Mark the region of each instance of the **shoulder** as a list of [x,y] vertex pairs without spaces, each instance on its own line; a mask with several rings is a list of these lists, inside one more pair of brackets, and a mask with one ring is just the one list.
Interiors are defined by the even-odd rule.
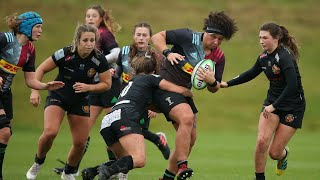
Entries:
[[115,37],[114,36],[111,32],[111,31],[104,27],[99,27],[98,31],[101,38],[111,37]]
[[130,46],[123,46],[121,49],[121,53],[122,55],[129,54],[130,50]]
[[268,53],[264,51],[265,52],[260,53],[259,57],[257,58],[259,59],[263,59],[268,57]]
[[52,57],[54,57],[55,60],[59,60],[64,58],[69,55],[73,54],[75,54],[71,52],[72,46],[70,45],[71,46],[67,46],[60,49],[56,51],[55,52]]
[[10,43],[14,42],[16,38],[15,39],[15,35],[11,32],[0,32],[0,47],[4,47],[9,43]]

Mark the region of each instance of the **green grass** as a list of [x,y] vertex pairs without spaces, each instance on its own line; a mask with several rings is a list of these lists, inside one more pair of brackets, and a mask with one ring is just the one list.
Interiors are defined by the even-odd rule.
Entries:
[[[298,131],[290,142],[291,153],[288,172],[282,177],[276,177],[273,172],[275,163],[268,158],[267,171],[267,179],[318,179],[320,175],[320,159],[318,153],[320,149],[320,123],[319,119],[320,99],[320,87],[317,83],[317,79],[320,75],[319,71],[320,63],[317,56],[320,48],[318,41],[320,30],[319,12],[320,0],[259,0],[255,1],[247,0],[236,1],[232,0],[219,1],[215,0],[163,0],[159,1],[143,0],[111,0],[107,1],[87,0],[51,0],[46,1],[32,0],[25,1],[18,0],[0,1],[0,19],[10,14],[33,10],[39,12],[44,20],[43,33],[39,41],[34,43],[37,49],[37,64],[41,63],[55,51],[71,42],[76,25],[84,21],[84,12],[89,4],[101,3],[106,9],[111,9],[116,21],[121,24],[122,29],[117,35],[117,40],[121,46],[132,43],[132,29],[135,23],[141,21],[147,21],[152,25],[154,34],[160,30],[188,27],[201,32],[203,20],[207,15],[209,11],[223,10],[234,17],[240,29],[231,40],[222,44],[227,60],[223,79],[228,80],[252,66],[261,50],[258,40],[258,29],[262,23],[273,21],[286,26],[299,43],[301,55],[299,66],[307,102],[307,107],[303,124],[303,129]],[[198,119],[198,125],[199,133],[196,145],[190,158],[190,166],[194,168],[196,174],[193,179],[227,179],[253,179],[253,153],[259,112],[267,90],[268,83],[265,77],[262,75],[253,81],[241,86],[221,90],[213,95],[205,90],[195,92],[195,101],[199,110]],[[14,98],[14,108],[13,135],[8,147],[4,168],[5,179],[16,180],[24,179],[26,172],[31,165],[33,161],[38,139],[42,131],[43,119],[43,104],[37,108],[33,108],[29,103],[30,90],[24,86],[23,73],[19,72],[16,76],[12,87]],[[52,173],[50,169],[60,164],[54,160],[58,157],[65,159],[69,150],[71,138],[65,123],[61,131],[48,155],[46,163],[38,179],[60,179]],[[135,170],[130,173],[130,180],[157,179],[162,173],[166,166],[166,161],[162,159],[158,150],[151,144],[147,143],[148,147],[147,156],[147,165],[144,169]],[[98,133],[99,122],[92,133],[93,141],[88,153],[83,160],[82,167],[94,165],[100,162],[105,158],[104,143]],[[174,134],[172,127],[161,116],[152,122],[151,129],[155,131],[165,131],[168,135],[172,147]],[[47,75],[44,80],[52,80],[56,75],[56,71]],[[0,26],[0,32],[9,30],[2,20]],[[45,99],[46,92],[42,91],[42,99]]]
[[[240,180],[253,179],[253,156],[256,132],[241,132],[200,130],[198,136],[198,140],[190,157],[189,164],[195,172],[194,180],[208,180],[212,179],[223,180]],[[320,158],[318,154],[320,151],[320,141],[314,141],[314,137],[319,137],[320,133],[309,133],[302,130],[297,133],[290,143],[290,154],[288,168],[284,175],[279,178],[274,174],[275,162],[268,157],[266,176],[270,179],[295,180],[308,179],[317,179],[320,175],[320,168],[319,164]],[[42,132],[39,130],[32,131],[18,128],[16,129],[9,146],[7,150],[4,171],[4,177],[9,180],[15,180],[24,179],[26,171],[33,163],[37,145],[38,138]],[[49,152],[44,166],[39,174],[38,179],[60,179],[50,170],[54,167],[58,167],[62,164],[56,161],[56,157],[64,160],[70,147],[70,135],[67,131],[67,127],[64,123],[62,129],[54,144],[53,148]],[[146,141],[147,147],[147,163],[145,168],[131,171],[129,174],[129,180],[147,180],[156,179],[162,174],[167,162],[163,159],[161,154],[152,143]],[[106,155],[104,143],[98,132],[97,126],[92,133],[92,139],[90,147],[81,165],[81,169],[85,167],[97,165],[107,159]],[[160,130],[165,131],[168,137],[170,146],[173,147],[174,134],[170,128],[165,129],[152,127],[154,131]],[[154,126],[159,125],[158,121]],[[171,124],[165,124],[167,127]]]

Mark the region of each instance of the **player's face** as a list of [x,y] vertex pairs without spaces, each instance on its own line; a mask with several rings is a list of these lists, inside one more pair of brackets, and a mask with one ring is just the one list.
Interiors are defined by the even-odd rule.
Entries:
[[101,18],[97,10],[93,9],[88,9],[86,13],[85,21],[87,25],[88,24],[94,26],[98,28],[103,20],[102,17]]
[[224,39],[225,38],[221,35],[216,34],[212,33],[209,33],[205,32],[204,35],[203,39],[203,43],[204,49],[213,49],[221,45],[221,44]]
[[136,45],[139,50],[147,50],[148,45],[151,37],[150,36],[149,29],[145,27],[137,27],[135,30],[134,37],[133,35],[134,41]]
[[32,29],[32,40],[37,41],[41,35],[42,31],[42,24],[36,24]]
[[95,38],[95,34],[92,32],[83,32],[81,35],[78,47],[77,46],[78,52],[78,53],[84,55],[88,55],[92,52],[95,47],[95,42],[96,44]]
[[278,38],[273,38],[270,33],[269,31],[260,31],[259,35],[260,43],[261,47],[266,51],[270,53],[271,53],[277,48],[278,44]]

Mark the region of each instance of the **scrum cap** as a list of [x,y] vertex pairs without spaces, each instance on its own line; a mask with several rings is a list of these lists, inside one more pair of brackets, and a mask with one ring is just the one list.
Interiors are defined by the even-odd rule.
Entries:
[[35,12],[29,11],[31,12],[26,12],[18,16],[18,20],[22,21],[21,22],[19,25],[19,32],[25,34],[32,42],[32,28],[37,24],[42,24],[43,22],[43,21],[39,14]]

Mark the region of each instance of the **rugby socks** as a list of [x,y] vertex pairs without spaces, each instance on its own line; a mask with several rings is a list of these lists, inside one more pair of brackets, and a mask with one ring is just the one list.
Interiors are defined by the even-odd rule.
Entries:
[[5,152],[7,145],[5,144],[0,143],[0,177],[2,180],[2,169],[5,153]]
[[175,178],[175,174],[166,169],[163,175],[163,176],[162,180],[174,180]]
[[142,131],[144,138],[152,142],[158,146],[160,144],[161,144],[159,136],[157,134],[153,133],[150,131],[146,129],[142,129]]
[[263,171],[262,173],[255,173],[255,180],[265,180],[265,176]]
[[125,156],[121,158],[115,162],[110,166],[109,165],[108,172],[112,175],[118,173],[120,173],[121,172],[126,174],[127,173],[131,170],[133,169],[133,160],[132,156],[128,155],[130,156]]
[[75,167],[71,166],[67,163],[66,164],[64,170],[65,174],[72,174],[77,172],[78,170],[78,166]]
[[46,158],[47,157],[42,158],[38,158],[36,153],[35,158],[35,162],[40,165],[44,163]]
[[107,147],[107,153],[110,161],[116,161],[117,160],[113,152]]

